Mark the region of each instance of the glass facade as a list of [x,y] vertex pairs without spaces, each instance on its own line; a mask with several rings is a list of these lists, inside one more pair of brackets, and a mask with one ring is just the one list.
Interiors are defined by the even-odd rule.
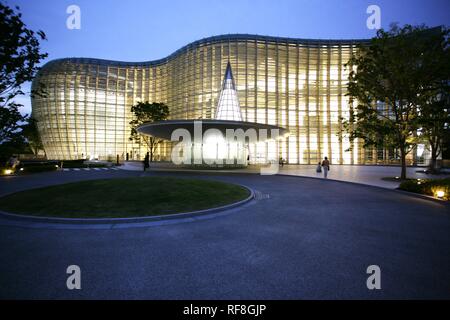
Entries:
[[[292,164],[315,164],[327,155],[333,164],[356,164],[389,162],[389,152],[374,150],[364,150],[358,141],[353,142],[352,151],[346,151],[352,146],[348,138],[339,136],[341,117],[347,118],[349,109],[348,99],[345,95],[348,71],[344,66],[357,46],[366,40],[309,40],[246,35],[227,35],[202,39],[190,44],[161,60],[139,63],[121,62],[82,58],[69,58],[50,61],[42,69],[32,85],[42,82],[46,86],[47,96],[34,98],[32,102],[33,115],[38,121],[38,126],[48,158],[55,159],[99,158],[104,159],[129,156],[133,159],[143,158],[146,149],[129,141],[131,114],[130,108],[139,101],[164,102],[170,107],[170,119],[210,119],[215,118],[228,62],[231,66],[243,121],[276,125],[288,129],[290,134],[280,142],[278,150],[269,147],[270,158],[282,157]],[[156,160],[170,160],[170,144],[163,144],[158,148]],[[263,158],[254,162],[264,162]]]

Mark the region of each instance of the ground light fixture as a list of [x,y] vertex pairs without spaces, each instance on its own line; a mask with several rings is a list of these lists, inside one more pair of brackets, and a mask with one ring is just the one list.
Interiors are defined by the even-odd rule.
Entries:
[[437,198],[441,198],[440,199],[444,197],[445,196],[445,192],[443,190],[440,190],[436,191],[436,194]]
[[4,172],[5,175],[9,175],[12,174],[12,170],[10,169],[5,169]]

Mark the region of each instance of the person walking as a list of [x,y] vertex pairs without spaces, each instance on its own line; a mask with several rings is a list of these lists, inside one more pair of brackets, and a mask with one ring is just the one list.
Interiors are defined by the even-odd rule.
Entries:
[[330,163],[327,157],[324,157],[324,161],[323,159],[321,166],[322,164],[324,174],[324,178],[327,178],[328,171],[330,170]]
[[145,157],[143,163],[144,161],[144,173],[148,167],[149,169],[149,154],[148,151]]

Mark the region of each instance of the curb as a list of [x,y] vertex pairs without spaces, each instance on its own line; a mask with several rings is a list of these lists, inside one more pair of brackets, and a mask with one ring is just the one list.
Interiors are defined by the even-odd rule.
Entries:
[[403,194],[412,196],[428,200],[432,200],[432,201],[440,203],[445,205],[449,205],[450,207],[450,202],[433,197],[428,195],[411,192],[405,190],[397,189],[393,189],[393,191],[395,191],[399,193],[403,193]]
[[202,210],[166,215],[147,216],[143,217],[119,218],[68,218],[46,217],[23,215],[0,211],[0,217],[1,217],[11,220],[17,220],[25,222],[50,223],[84,225],[111,225],[133,223],[159,222],[161,221],[174,220],[198,217],[199,216],[204,216],[215,213],[228,210],[245,204],[254,199],[254,190],[242,184],[236,184],[248,190],[250,194],[247,198],[227,205]]
[[397,188],[392,189],[390,188],[373,185],[355,182],[342,180],[331,179],[327,178],[327,179],[316,177],[296,175],[282,174],[277,174],[275,175],[281,176],[292,177],[305,178],[336,182],[345,183],[354,185],[363,186],[379,189],[379,190],[390,191],[400,193],[422,199],[429,200],[442,204],[446,205],[450,207],[450,203],[444,200],[438,199],[431,196],[415,193],[403,190],[401,190]]
[[[250,172],[236,171],[239,170],[243,170],[241,169],[231,170],[227,169],[221,170],[209,170],[195,169],[173,168],[150,168],[147,172],[169,172],[196,173],[209,173],[217,175],[220,174],[255,174],[259,175],[261,173],[257,172]],[[128,171],[138,171],[136,170],[119,169],[119,170]]]

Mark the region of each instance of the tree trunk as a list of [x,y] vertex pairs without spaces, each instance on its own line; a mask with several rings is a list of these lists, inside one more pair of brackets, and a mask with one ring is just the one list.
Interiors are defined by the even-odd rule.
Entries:
[[401,179],[404,180],[406,179],[406,152],[403,147],[400,151],[401,153]]
[[155,145],[155,140],[156,142],[155,138],[151,137],[150,136],[148,145],[149,149],[148,147],[149,153],[149,161],[152,162],[153,160],[153,156]]
[[435,173],[438,172],[437,163],[437,149],[432,143],[431,148],[431,156],[430,169],[431,173]]

